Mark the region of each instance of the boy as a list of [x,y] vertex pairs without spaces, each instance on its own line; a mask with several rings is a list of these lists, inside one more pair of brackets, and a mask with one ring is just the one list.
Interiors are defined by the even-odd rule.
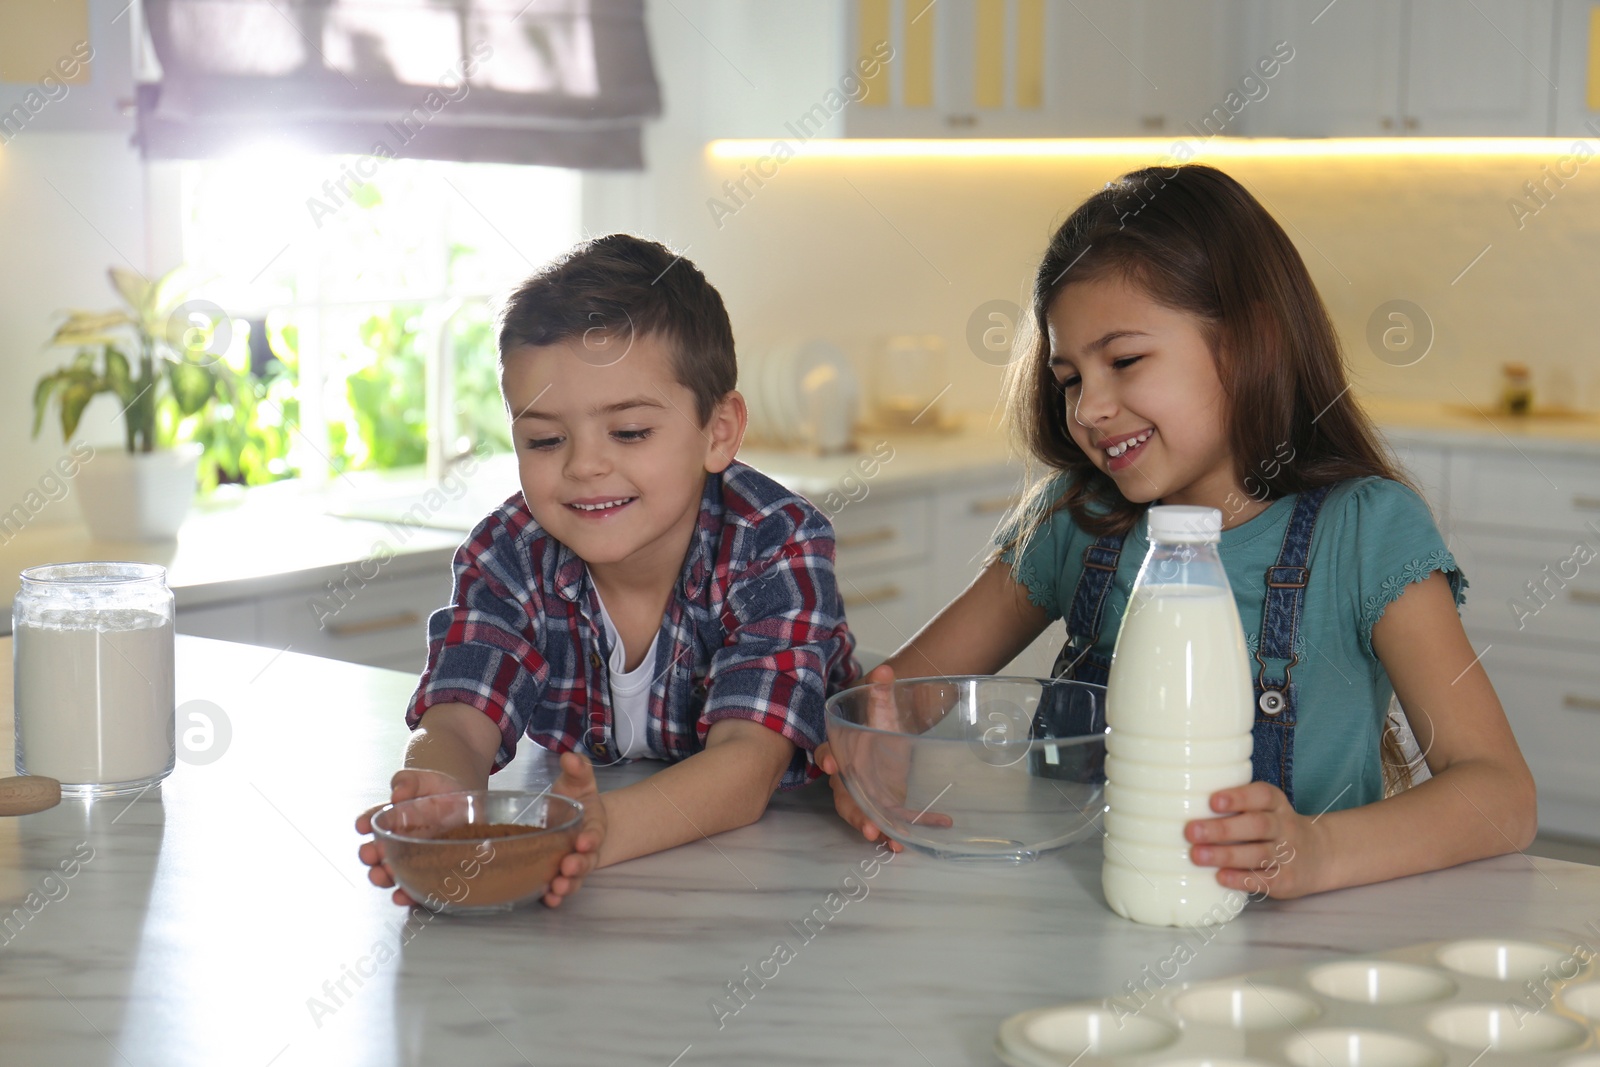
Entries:
[[[819,775],[811,754],[824,739],[823,700],[859,675],[834,576],[832,525],[807,501],[734,459],[746,425],[731,328],[721,297],[694,266],[657,244],[623,234],[584,243],[530,278],[509,300],[500,331],[501,386],[511,420],[522,490],[483,521],[455,555],[453,602],[429,618],[429,659],[406,718],[413,732],[391,799],[486,787],[488,776],[511,760],[521,736],[562,753],[555,791],[585,803],[585,827],[543,899],[555,907],[594,869],[756,821],[777,787],[794,788]],[[647,780],[599,795],[590,761],[579,750],[603,764],[640,756],[674,761]],[[393,886],[376,841],[359,848],[375,885]],[[358,832],[370,833],[370,812],[357,820]]]

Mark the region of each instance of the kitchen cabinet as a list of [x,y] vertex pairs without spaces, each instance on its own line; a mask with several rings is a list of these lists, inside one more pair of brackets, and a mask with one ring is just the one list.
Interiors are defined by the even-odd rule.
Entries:
[[845,134],[854,137],[1098,137],[1177,132],[1221,102],[1238,75],[1239,0],[1079,0],[1067,5],[1027,0],[857,0],[848,5],[847,51],[852,64],[885,35],[895,50],[875,95],[844,112]]
[[178,634],[240,642],[377,667],[420,673],[426,654],[426,620],[432,611],[448,603],[451,579],[448,563],[442,560],[424,573],[390,573],[381,567],[359,584],[347,574],[317,586],[295,582],[295,590],[187,607],[180,594],[176,623]]
[[873,495],[861,502],[851,502],[834,515],[836,576],[847,619],[860,647],[885,655],[895,652],[927,619],[933,596],[928,581],[931,554],[932,502],[928,493],[911,495]]
[[1552,78],[1556,83],[1553,133],[1558,136],[1592,138],[1600,134],[1600,4],[1590,0],[1560,0],[1557,13],[1557,57]]
[[1389,441],[1390,449],[1399,465],[1419,490],[1431,509],[1436,523],[1448,542],[1450,529],[1450,504],[1448,488],[1448,455],[1445,449],[1412,440],[1402,438]]
[[1325,0],[1250,0],[1246,20],[1246,55],[1267,56],[1280,40],[1293,49],[1293,57],[1271,81],[1264,81],[1265,96],[1249,104],[1241,115],[1241,130],[1251,136],[1319,137],[1324,136],[1377,136],[1404,131],[1400,119],[1406,6],[1393,0],[1339,0],[1331,5]]
[[261,631],[274,647],[291,647],[297,652],[345,661],[420,673],[426,661],[426,620],[434,610],[449,603],[452,577],[447,567],[430,574],[389,576],[381,574],[363,585],[348,584],[322,588],[312,595],[300,594],[266,598],[259,605]]
[[[868,503],[849,505],[833,517],[836,535],[836,566],[849,624],[861,647],[875,653],[892,654],[969,585],[981,570],[998,523],[1020,497],[1024,475],[1019,464],[1000,461],[971,468],[943,485],[925,485],[874,495]],[[1000,673],[1047,676],[1065,636],[1063,623],[1056,621]]]
[[128,21],[121,21],[130,6],[125,0],[81,0],[77,3],[11,5],[4,16],[8,24],[17,19],[23,25],[7,24],[0,48],[0,145],[29,132],[131,132],[133,123],[123,104],[134,96],[134,60]]
[[1490,135],[1548,135],[1551,131],[1551,110],[1556,88],[1554,53],[1555,3],[1551,0],[1407,0],[1406,64],[1400,110],[1401,133],[1423,136]]
[[178,606],[175,622],[176,633],[248,644],[260,644],[260,628],[258,618],[258,603],[254,600],[245,600],[190,607]]
[[1471,582],[1463,621],[1470,641],[1497,692],[1539,787],[1541,830],[1588,837],[1600,837],[1600,780],[1594,776],[1593,755],[1600,750],[1600,463],[1593,457],[1482,446],[1449,448],[1445,478],[1449,487],[1451,549]]
[[1500,697],[1523,754],[1537,783],[1540,831],[1590,839],[1600,838],[1600,777],[1595,774],[1595,755],[1600,752],[1600,672],[1593,668],[1595,648],[1588,649],[1588,663],[1566,651],[1535,641],[1497,642],[1482,660]]
[[1402,0],[1250,0],[1248,53],[1263,53],[1279,40],[1288,41],[1296,52],[1262,100],[1244,111],[1242,126],[1250,136],[1542,136],[1550,133],[1554,77],[1555,7],[1553,0]]
[[[1217,134],[1265,137],[1384,136],[1546,136],[1557,130],[1577,136],[1588,111],[1586,68],[1591,2],[1544,0],[1192,0],[1080,0],[1064,5],[1024,0],[855,0],[846,6],[846,68],[886,38],[896,51],[868,98],[843,110],[843,132],[852,137],[1064,137],[1165,136],[1205,139]],[[1262,61],[1274,61],[1272,77],[1263,77]]]

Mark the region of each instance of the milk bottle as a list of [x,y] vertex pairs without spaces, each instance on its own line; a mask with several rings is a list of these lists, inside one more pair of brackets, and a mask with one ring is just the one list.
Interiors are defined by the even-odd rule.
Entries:
[[1251,781],[1253,698],[1247,651],[1239,616],[1218,552],[1222,514],[1214,508],[1167,506],[1148,509],[1150,548],[1136,579],[1117,639],[1107,686],[1106,833],[1102,883],[1108,905],[1121,916],[1152,925],[1212,924],[1230,920],[1243,905],[1244,894],[1217,884],[1216,869],[1195,866],[1182,830],[1189,819],[1214,817],[1208,800],[1214,791]]

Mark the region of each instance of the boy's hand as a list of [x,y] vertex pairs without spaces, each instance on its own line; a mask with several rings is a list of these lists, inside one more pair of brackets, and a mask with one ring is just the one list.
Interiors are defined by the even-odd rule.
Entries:
[[[391,778],[391,803],[423,796],[463,791],[468,788],[451,776],[435,771],[413,768],[398,770]],[[362,844],[358,850],[359,859],[369,867],[368,878],[375,885],[386,888],[395,886],[395,880],[383,861],[382,844],[377,839]],[[371,816],[384,805],[378,805],[360,814],[355,823],[356,830],[363,835],[372,833]],[[397,905],[410,906],[418,903],[401,889],[395,888],[392,898]]]
[[1324,833],[1313,820],[1295,812],[1282,789],[1260,780],[1247,785],[1217,791],[1211,795],[1211,808],[1226,817],[1192,820],[1185,825],[1185,839],[1192,843],[1191,858],[1196,865],[1218,867],[1217,881],[1224,886],[1254,895],[1291,899],[1323,890],[1323,869],[1329,861]]
[[606,835],[607,813],[597,786],[591,762],[579,753],[567,752],[560,757],[561,774],[551,788],[551,792],[576,800],[584,805],[584,819],[575,843],[574,851],[564,857],[543,898],[543,902],[550,907],[558,907],[564,899],[579,891],[586,877],[597,865],[600,847]]

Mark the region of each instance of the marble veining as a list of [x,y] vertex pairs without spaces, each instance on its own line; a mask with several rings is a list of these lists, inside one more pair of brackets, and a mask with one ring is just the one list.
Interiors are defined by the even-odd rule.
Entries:
[[[400,714],[413,682],[407,675],[262,649],[180,637],[178,700],[209,699],[231,719],[231,746],[209,765],[181,764],[164,786],[140,798],[68,805],[0,823],[0,906],[29,914],[0,935],[0,1063],[97,1065],[498,1064],[992,1064],[995,1029],[1008,1014],[1053,1003],[1109,995],[1171,955],[1179,937],[1195,948],[1174,983],[1429,940],[1495,934],[1571,943],[1600,918],[1600,869],[1519,855],[1301,901],[1257,903],[1210,936],[1136,926],[1113,915],[1099,898],[1099,844],[1090,841],[1019,868],[958,865],[902,853],[864,878],[860,864],[876,854],[835,817],[823,786],[779,796],[758,825],[603,871],[557,912],[535,906],[497,917],[430,916],[399,910],[364,879],[351,820],[361,807],[381,802],[405,734]],[[494,783],[505,789],[549,781],[551,765],[528,750]],[[70,878],[44,885],[82,843],[94,851]],[[639,764],[604,771],[606,788],[651,772]],[[823,902],[854,876],[847,903],[831,914]]]

